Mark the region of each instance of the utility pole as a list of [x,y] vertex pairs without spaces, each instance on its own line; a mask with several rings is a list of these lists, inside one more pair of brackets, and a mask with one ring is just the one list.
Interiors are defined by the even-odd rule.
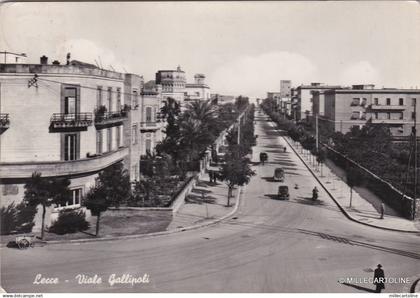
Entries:
[[241,121],[241,117],[239,117],[238,120],[239,121],[238,124],[238,131],[237,142],[239,146],[240,144],[240,135]]
[[414,189],[413,206],[412,215],[414,221],[416,214],[416,209],[417,189],[417,131],[416,127],[417,121],[417,108],[416,110],[417,103],[417,99],[414,103],[414,111],[415,109],[414,116],[414,124],[413,128],[414,144]]
[[316,133],[316,151],[318,154],[319,148],[319,136],[318,121],[318,114],[316,114],[315,117]]

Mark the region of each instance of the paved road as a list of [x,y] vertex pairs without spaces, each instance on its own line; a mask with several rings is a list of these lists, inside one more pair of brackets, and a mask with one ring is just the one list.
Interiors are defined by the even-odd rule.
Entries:
[[[352,283],[348,285],[338,283],[339,278],[350,277],[364,278],[373,276],[371,270],[380,262],[383,266],[387,277],[415,278],[420,272],[420,236],[412,235],[369,228],[347,220],[325,193],[320,190],[320,203],[314,204],[308,198],[316,181],[290,149],[284,154],[278,147],[286,144],[262,113],[257,112],[257,123],[258,145],[254,149],[255,158],[262,150],[269,154],[269,164],[253,166],[257,173],[245,189],[237,216],[211,227],[164,236],[115,242],[98,242],[94,243],[53,245],[23,251],[1,248],[2,274],[2,285],[7,291],[16,292],[240,292],[369,292],[374,285]],[[270,181],[274,169],[280,166],[286,169],[286,182],[291,188],[291,201],[273,200],[278,183]],[[111,287],[107,278],[114,273],[120,276],[125,273],[140,276],[146,273],[150,276],[148,284],[116,284]],[[78,274],[97,275],[103,279],[101,284],[78,284],[75,278]],[[52,285],[33,284],[36,274],[59,278],[59,284]],[[384,292],[396,292],[407,291],[409,284],[387,284]],[[292,188],[296,182],[300,189]]]

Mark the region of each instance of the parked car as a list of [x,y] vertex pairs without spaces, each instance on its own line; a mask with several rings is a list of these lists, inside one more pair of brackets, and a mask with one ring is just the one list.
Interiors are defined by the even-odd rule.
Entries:
[[288,186],[282,185],[278,187],[278,199],[283,200],[289,200],[289,190]]
[[268,157],[267,153],[263,152],[261,152],[259,158],[260,158],[260,162],[264,165],[265,161],[269,160],[268,159]]
[[276,168],[274,172],[273,179],[275,181],[284,182],[284,179],[285,177],[283,168]]

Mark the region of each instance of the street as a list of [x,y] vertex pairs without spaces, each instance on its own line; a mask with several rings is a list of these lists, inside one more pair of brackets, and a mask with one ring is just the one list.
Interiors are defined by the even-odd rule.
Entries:
[[[382,264],[386,277],[407,278],[412,282],[420,277],[420,236],[371,228],[349,221],[317,183],[315,179],[283,139],[264,114],[257,109],[255,132],[258,136],[257,145],[253,149],[253,168],[257,174],[244,189],[238,212],[229,219],[210,227],[162,236],[121,241],[107,241],[77,244],[57,244],[25,250],[1,248],[1,285],[8,292],[305,292],[346,292],[365,293],[374,290],[374,284],[338,283],[339,279],[372,277],[377,264]],[[279,183],[271,180],[276,167],[285,168],[285,184],[289,186],[290,201],[274,200]],[[129,274],[135,277],[149,275],[149,283],[116,283],[111,287],[107,280],[112,273],[118,276]],[[388,283],[384,292],[406,292],[412,284]],[[102,277],[102,282],[78,284],[77,274]],[[50,278],[58,278],[58,284],[33,284],[37,274]],[[264,165],[258,164],[258,156],[261,151],[268,153],[268,162]],[[310,199],[314,185],[319,189],[319,200],[315,203]],[[283,153],[282,146],[287,146],[287,151]]]

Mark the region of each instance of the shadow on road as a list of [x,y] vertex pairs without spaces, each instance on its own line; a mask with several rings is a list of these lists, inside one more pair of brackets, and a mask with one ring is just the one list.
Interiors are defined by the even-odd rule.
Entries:
[[356,289],[367,292],[373,293],[377,292],[375,290],[367,288],[357,285],[346,283],[342,283],[343,285],[355,288]]
[[324,233],[302,229],[297,229],[302,233],[322,238],[328,240],[337,241],[345,244],[354,245],[381,251],[399,255],[411,258],[420,260],[420,254],[413,252],[396,249],[382,246],[355,240]]

